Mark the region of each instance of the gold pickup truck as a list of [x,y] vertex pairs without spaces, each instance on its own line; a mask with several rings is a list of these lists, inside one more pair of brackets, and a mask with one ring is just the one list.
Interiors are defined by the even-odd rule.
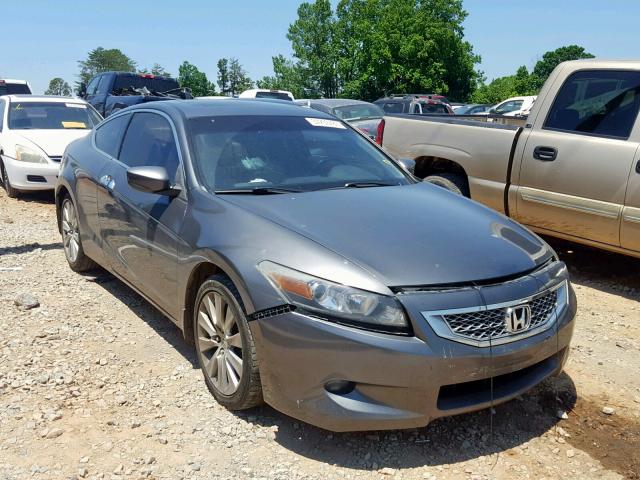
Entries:
[[637,117],[640,106],[640,61],[606,61],[594,59],[566,62],[559,65],[546,82],[524,126],[501,125],[442,117],[399,115],[386,115],[378,130],[376,141],[397,158],[408,158],[415,161],[415,173],[418,177],[472,198],[509,216],[538,232],[634,256],[640,257],[640,122]]

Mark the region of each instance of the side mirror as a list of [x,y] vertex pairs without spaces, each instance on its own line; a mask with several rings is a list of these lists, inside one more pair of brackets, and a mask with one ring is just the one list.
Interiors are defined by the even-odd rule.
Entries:
[[407,171],[413,175],[414,174],[416,162],[413,160],[409,158],[400,158],[398,161],[403,168]]
[[87,86],[83,81],[79,86],[77,92],[79,97],[81,98],[85,98],[87,94]]
[[496,114],[496,110],[495,108],[491,108],[488,113],[491,114]]
[[180,190],[171,186],[169,176],[165,168],[156,166],[143,166],[141,167],[132,167],[127,170],[127,180],[130,186],[137,190],[144,192],[170,196],[174,197],[178,195]]

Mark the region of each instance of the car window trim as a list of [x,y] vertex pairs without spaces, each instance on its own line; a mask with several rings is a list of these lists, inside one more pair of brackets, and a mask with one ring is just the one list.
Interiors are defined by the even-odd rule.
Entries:
[[[118,156],[120,155],[124,141],[134,115],[137,113],[149,113],[161,116],[167,120],[171,128],[178,156],[179,163],[179,167],[181,170],[181,175],[176,175],[176,184],[184,193],[186,182],[186,172],[181,149],[181,145],[174,123],[169,115],[161,111],[150,109],[137,109],[127,112],[123,112],[116,115],[110,116],[108,120],[101,124],[100,126],[104,125],[107,121],[126,115],[131,116],[124,130],[120,144],[118,148]],[[120,161],[119,158],[115,158],[97,147],[95,143],[95,134],[98,130],[97,128],[92,137],[92,144],[96,149],[108,157],[127,170],[132,167],[129,166]]]

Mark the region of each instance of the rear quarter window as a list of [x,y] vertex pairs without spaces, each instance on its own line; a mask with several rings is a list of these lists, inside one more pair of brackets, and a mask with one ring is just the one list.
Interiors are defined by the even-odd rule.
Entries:
[[97,148],[107,154],[117,159],[123,136],[129,122],[131,115],[122,115],[108,120],[97,128],[95,134],[95,143]]

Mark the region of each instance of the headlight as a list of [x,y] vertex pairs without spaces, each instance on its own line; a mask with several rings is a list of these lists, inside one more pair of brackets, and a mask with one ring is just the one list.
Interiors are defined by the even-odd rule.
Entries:
[[32,163],[48,163],[46,157],[40,153],[28,147],[20,145],[16,145],[15,149],[16,153],[16,160],[21,161]]
[[263,261],[257,266],[261,272],[288,302],[307,310],[339,323],[346,323],[361,327],[375,330],[402,333],[406,333],[408,329],[408,323],[402,308],[396,299],[346,286],[315,277],[268,261]]

